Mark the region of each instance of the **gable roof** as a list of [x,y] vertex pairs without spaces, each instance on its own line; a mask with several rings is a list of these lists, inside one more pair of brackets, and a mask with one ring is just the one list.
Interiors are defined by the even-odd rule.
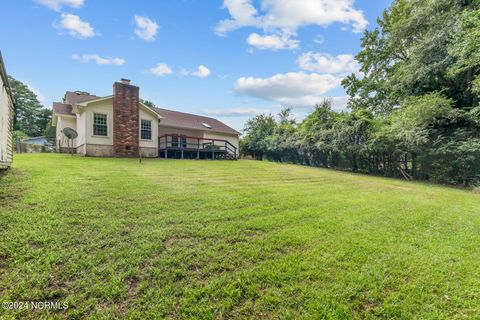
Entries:
[[[239,135],[239,132],[216,119],[208,117],[191,114],[189,113],[179,112],[161,108],[155,108],[155,111],[163,118],[160,123],[160,125],[172,127],[177,127],[189,129],[193,129],[205,131],[211,131]],[[206,124],[212,128],[203,125]]]
[[79,92],[74,92],[68,91],[65,93],[64,100],[64,104],[68,104],[73,106],[79,103],[83,102],[100,98],[101,97],[99,97],[95,95],[84,94]]
[[54,113],[59,114],[65,115],[74,116],[73,112],[71,111],[73,110],[72,105],[68,104],[59,103],[54,101],[52,109],[53,108]]
[[74,116],[73,110],[73,106],[79,103],[96,99],[100,98],[95,95],[83,94],[79,92],[75,92],[67,91],[64,96],[63,103],[58,102],[54,102],[52,108],[54,113],[63,115]]

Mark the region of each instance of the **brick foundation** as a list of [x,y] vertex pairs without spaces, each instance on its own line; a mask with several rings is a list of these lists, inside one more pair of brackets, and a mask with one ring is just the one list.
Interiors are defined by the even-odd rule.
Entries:
[[86,145],[85,146],[85,154],[83,154],[87,156],[102,157],[110,157],[114,156],[114,147],[110,145],[102,145],[88,144]]
[[140,148],[139,147],[139,87],[130,85],[128,80],[122,80],[122,82],[115,82],[113,86],[113,148],[114,156],[123,157],[138,157]]
[[147,158],[154,157],[158,157],[158,150],[157,148],[145,147],[140,147],[140,153],[142,156],[143,157]]

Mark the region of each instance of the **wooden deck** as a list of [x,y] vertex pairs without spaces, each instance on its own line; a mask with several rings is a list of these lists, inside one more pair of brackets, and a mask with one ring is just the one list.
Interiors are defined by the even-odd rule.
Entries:
[[234,160],[238,159],[238,152],[236,147],[226,140],[187,136],[183,135],[179,135],[168,134],[159,137],[159,157],[163,158],[184,159],[207,159],[216,160],[220,159],[229,160]]

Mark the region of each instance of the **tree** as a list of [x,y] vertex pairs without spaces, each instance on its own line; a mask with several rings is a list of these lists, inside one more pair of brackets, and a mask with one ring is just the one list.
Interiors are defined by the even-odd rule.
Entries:
[[471,94],[471,104],[474,105],[478,103],[478,95],[480,95],[480,78],[479,74],[480,70],[480,9],[475,10],[465,10],[456,23],[449,51],[450,55],[456,59],[450,67],[449,72],[452,77],[456,77],[462,74],[465,74],[468,87]]
[[41,136],[46,127],[48,121],[51,116],[51,111],[44,109],[38,100],[36,94],[29,89],[26,85],[10,76],[9,75],[9,80],[15,102],[14,107],[14,118],[13,120],[14,130],[22,131],[29,136]]
[[244,130],[243,130],[246,136],[243,143],[242,147],[245,154],[250,154],[256,159],[262,159],[264,154],[268,149],[268,139],[273,133],[275,129],[276,125],[275,121],[272,115],[258,115],[253,118],[247,121]]
[[355,171],[409,179],[423,179],[471,186],[480,181],[480,0],[395,0],[378,21],[378,28],[365,32],[361,44],[362,49],[355,58],[360,64],[360,73],[351,74],[342,81],[350,97],[348,111],[334,112],[331,108],[331,101],[326,100],[318,106],[298,125],[289,118],[291,110],[287,109],[280,112],[278,122],[271,116],[258,116],[247,123],[247,131],[241,144],[270,160],[283,161]]
[[151,108],[156,108],[156,106],[153,102],[148,100],[140,99],[140,102]]

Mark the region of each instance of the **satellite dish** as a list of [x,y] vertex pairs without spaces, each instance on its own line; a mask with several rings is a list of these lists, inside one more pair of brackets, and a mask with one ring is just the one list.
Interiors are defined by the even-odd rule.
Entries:
[[67,127],[63,129],[63,131],[64,135],[69,139],[74,139],[78,137],[78,133],[73,129],[69,127]]
[[[73,155],[73,140],[78,137],[78,133],[73,129],[69,127],[65,127],[62,131],[63,133],[67,138],[67,145],[70,149],[71,154]],[[71,148],[70,145],[70,140],[71,142]]]

